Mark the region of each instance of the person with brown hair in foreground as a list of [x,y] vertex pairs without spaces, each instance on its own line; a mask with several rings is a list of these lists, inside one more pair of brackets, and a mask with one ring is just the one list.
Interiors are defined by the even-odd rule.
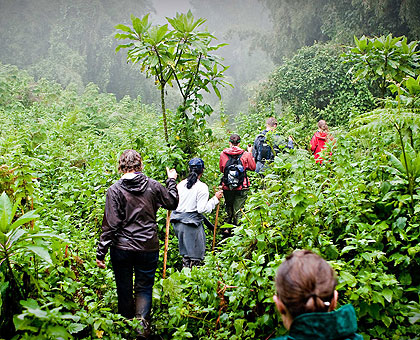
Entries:
[[104,260],[109,248],[116,283],[118,299],[118,313],[126,318],[131,319],[135,317],[140,320],[142,328],[138,330],[138,339],[147,339],[150,334],[150,313],[152,305],[152,296],[155,274],[158,265],[159,249],[159,242],[157,232],[156,212],[161,207],[170,210],[177,208],[179,198],[175,180],[177,176],[176,170],[167,170],[166,188],[158,182],[145,176],[142,172],[143,166],[140,154],[134,150],[126,150],[120,155],[118,170],[124,175],[107,190],[104,216],[102,226],[102,233],[97,247],[96,260],[98,267],[102,268],[106,267]]
[[340,340],[363,340],[362,336],[356,333],[357,329],[357,321],[355,311],[352,305],[348,304],[336,310],[338,293],[335,289],[337,282],[334,271],[328,263],[318,255],[308,250],[299,250],[290,254],[278,269],[275,281],[276,293],[273,298],[277,308],[280,313],[284,325],[290,334],[272,340],[302,340],[317,339]]

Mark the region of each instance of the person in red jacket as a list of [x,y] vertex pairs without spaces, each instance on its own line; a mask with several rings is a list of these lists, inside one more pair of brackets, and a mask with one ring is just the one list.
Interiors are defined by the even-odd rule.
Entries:
[[332,137],[329,133],[328,125],[327,124],[324,120],[320,120],[318,123],[318,131],[316,132],[315,133],[310,142],[312,152],[316,161],[316,163],[322,164],[323,160],[322,155],[321,157],[320,152],[325,148],[325,144],[334,139]]
[[[241,138],[236,134],[232,134],[229,139],[229,148],[224,149],[221,153],[220,157],[219,166],[220,170],[223,174],[221,183],[225,200],[225,207],[227,215],[227,223],[237,225],[242,215],[240,211],[243,207],[247,198],[247,194],[249,189],[249,179],[246,173],[247,170],[255,171],[256,165],[254,158],[252,156],[252,146],[248,146],[247,151],[244,150],[239,147]],[[226,233],[231,234],[228,230]]]

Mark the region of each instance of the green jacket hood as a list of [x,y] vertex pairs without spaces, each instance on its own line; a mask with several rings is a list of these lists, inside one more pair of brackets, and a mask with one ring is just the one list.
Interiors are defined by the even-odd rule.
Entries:
[[362,336],[356,333],[357,329],[357,322],[355,310],[352,305],[348,304],[335,311],[326,313],[322,312],[312,313],[308,313],[300,315],[293,320],[289,333],[289,335],[272,340],[321,340],[363,340]]

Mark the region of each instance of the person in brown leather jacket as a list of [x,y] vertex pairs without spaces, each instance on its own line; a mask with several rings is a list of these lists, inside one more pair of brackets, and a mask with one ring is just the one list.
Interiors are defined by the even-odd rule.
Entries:
[[[101,268],[106,268],[104,258],[109,248],[117,288],[118,302],[118,313],[127,318],[131,319],[135,317],[141,320],[143,331],[139,334],[141,338],[147,338],[149,332],[149,323],[155,272],[158,264],[159,246],[156,217],[157,210],[161,207],[170,210],[176,209],[179,199],[176,184],[177,172],[173,169],[167,169],[168,178],[166,182],[166,188],[158,182],[145,176],[141,171],[143,169],[141,155],[134,150],[126,150],[120,155],[118,170],[123,173],[122,177],[107,190],[104,216],[102,226],[102,232],[97,249],[96,259],[97,265]],[[135,277],[133,286],[133,271]],[[133,300],[133,290],[135,298]]]

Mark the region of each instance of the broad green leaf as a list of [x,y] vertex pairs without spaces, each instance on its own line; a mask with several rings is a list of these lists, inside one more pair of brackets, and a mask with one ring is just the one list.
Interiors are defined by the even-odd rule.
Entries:
[[86,328],[88,326],[85,324],[75,323],[71,323],[68,327],[68,331],[72,334],[78,333],[79,332]]
[[29,318],[24,318],[25,314],[21,314],[19,315],[14,315],[13,318],[13,322],[17,331],[21,331],[26,330],[33,332],[34,332],[35,335],[39,330],[39,327],[31,325],[33,321]]
[[384,314],[383,314],[381,318],[381,319],[387,328],[389,328],[389,326],[390,326],[392,322],[392,318],[389,317]]
[[135,37],[133,35],[129,34],[122,34],[116,33],[118,34],[115,34],[114,38],[119,40],[124,39],[135,39]]
[[39,305],[37,301],[31,298],[26,300],[21,300],[20,303],[23,307],[28,308],[35,309],[39,308]]
[[5,192],[4,191],[0,197],[0,229],[3,233],[7,233],[8,232],[7,228],[10,222],[12,210],[12,206],[11,202],[9,198]]
[[383,294],[385,299],[389,302],[393,301],[392,300],[393,292],[391,289],[387,288],[386,288],[382,291],[382,295]]
[[14,229],[22,225],[38,218],[39,218],[39,215],[35,213],[35,210],[33,210],[28,212],[23,215],[18,219],[11,225],[10,229]]
[[71,336],[64,327],[60,326],[48,326],[46,333],[53,337],[55,339],[69,339]]
[[296,194],[292,196],[290,200],[291,200],[292,206],[295,207],[302,201],[304,200],[304,196],[303,196],[300,194]]
[[52,261],[49,253],[47,248],[42,246],[30,245],[26,245],[24,249],[25,249],[32,252],[40,257],[49,264],[52,264]]
[[401,161],[397,159],[394,155],[388,152],[384,152],[391,157],[390,158],[391,163],[394,167],[396,169],[402,174],[406,174],[406,170],[404,166],[401,162]]
[[42,320],[48,319],[48,313],[45,311],[39,308],[30,308],[28,307],[27,309],[28,313],[32,314],[38,318]]
[[420,76],[416,79],[412,78],[414,77],[409,77],[405,82],[404,84],[407,88],[411,94],[416,94],[420,92]]
[[340,274],[340,279],[344,280],[344,282],[346,282],[348,286],[353,287],[357,284],[357,281],[355,277],[351,274],[345,271],[341,271]]
[[212,84],[212,87],[215,93],[220,100],[221,100],[221,95],[219,90],[216,85]]
[[133,46],[133,43],[128,43],[130,44],[125,44],[119,45],[116,47],[115,52],[117,52],[122,48],[128,48]]
[[414,313],[413,315],[409,317],[409,320],[411,324],[413,324],[417,323],[420,319],[420,313]]
[[162,26],[157,30],[157,42],[161,42],[163,38],[164,38],[167,31],[168,31],[168,27],[167,24]]
[[399,68],[400,64],[398,62],[391,59],[390,60],[389,58],[388,63],[392,68],[397,69]]
[[399,68],[402,72],[403,71],[410,76],[413,77],[417,74],[416,73],[412,71],[412,70],[405,66],[399,66]]
[[372,293],[372,301],[378,303],[379,303],[384,307],[385,305],[383,296],[378,292],[374,291]]
[[117,29],[121,30],[125,32],[134,33],[131,29],[131,28],[125,25],[119,24],[113,27],[116,29]]
[[[68,320],[74,320],[72,321],[76,322],[80,320],[80,317],[76,315],[70,314],[62,314],[61,313],[60,318]],[[61,310],[61,307],[60,308]]]
[[151,25],[148,20],[149,20],[149,13],[147,14],[141,19],[141,23],[143,27],[147,30],[150,26]]
[[142,23],[140,19],[136,17],[132,21],[133,27],[136,33],[140,36],[143,32],[143,27]]
[[341,251],[341,254],[344,254],[352,250],[358,249],[356,247],[352,245],[347,245],[349,246],[345,246]]
[[16,228],[18,229],[13,229],[7,234],[6,235],[9,239],[8,244],[10,245],[8,246],[13,246],[21,237],[27,233],[26,231],[21,229],[22,228]]
[[415,179],[419,177],[420,177],[420,152],[418,152],[417,156],[413,162],[412,164],[413,166],[413,174]]

